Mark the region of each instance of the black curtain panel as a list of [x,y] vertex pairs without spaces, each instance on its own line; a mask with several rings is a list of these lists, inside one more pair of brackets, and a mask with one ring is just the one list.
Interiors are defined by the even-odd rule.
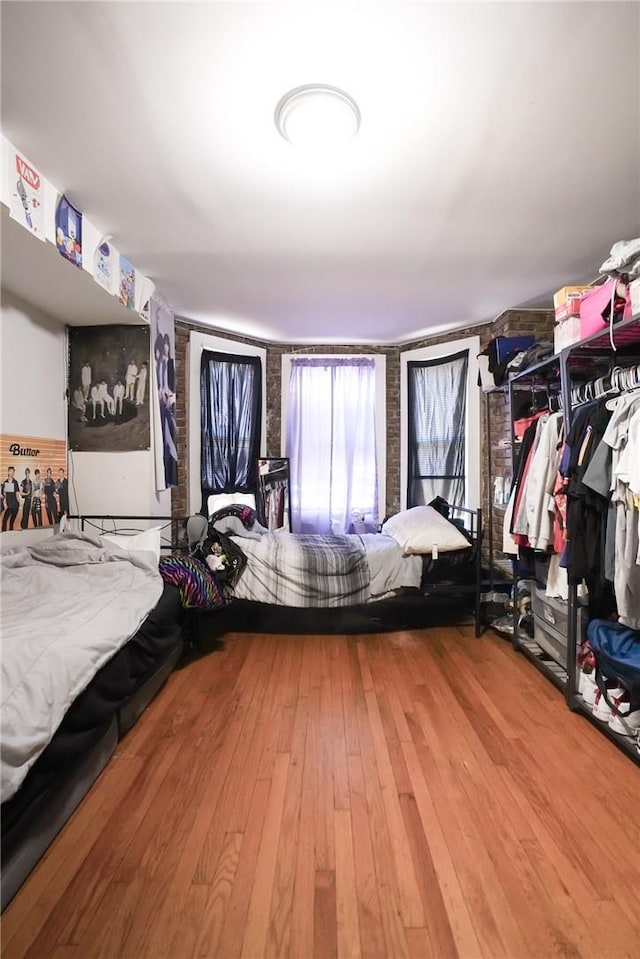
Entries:
[[208,497],[213,494],[235,492],[254,492],[256,487],[255,463],[259,455],[261,438],[262,387],[262,371],[260,358],[255,357],[203,351],[201,359],[201,465],[202,513],[206,516]]
[[452,505],[465,506],[465,445],[468,350],[457,354],[433,360],[408,362],[408,474],[407,507],[428,504],[438,495]]

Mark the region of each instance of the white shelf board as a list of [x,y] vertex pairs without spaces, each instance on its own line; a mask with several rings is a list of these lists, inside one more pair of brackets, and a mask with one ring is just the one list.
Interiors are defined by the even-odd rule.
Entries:
[[111,324],[143,325],[146,321],[135,312],[127,309],[116,298],[100,287],[86,270],[78,268],[64,259],[52,243],[38,240],[10,217],[8,208],[1,203],[1,280],[3,289],[70,326],[106,325]]

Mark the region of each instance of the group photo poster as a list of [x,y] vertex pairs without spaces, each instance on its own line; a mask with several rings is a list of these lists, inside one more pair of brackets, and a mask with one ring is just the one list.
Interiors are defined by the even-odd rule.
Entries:
[[69,386],[68,425],[69,447],[72,451],[119,452],[146,450],[150,449],[150,392],[149,373],[150,339],[148,326],[113,325],[109,326],[74,327],[69,330]]
[[67,467],[67,447],[65,441],[47,438],[0,434],[0,500],[2,532],[22,530],[53,526],[58,523],[62,515],[69,515],[69,497]]
[[155,295],[151,297],[150,313],[154,371],[156,378],[160,419],[160,440],[162,445],[162,456],[165,488],[178,486],[178,456],[176,442],[176,416],[175,405],[176,395],[175,372],[175,336],[173,312]]

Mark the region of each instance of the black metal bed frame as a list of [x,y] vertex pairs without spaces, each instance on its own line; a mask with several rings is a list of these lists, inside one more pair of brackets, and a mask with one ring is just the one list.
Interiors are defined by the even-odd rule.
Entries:
[[[78,521],[83,532],[89,528],[100,534],[114,532],[126,534],[143,532],[148,526],[161,524],[161,550],[170,551],[186,547],[185,524],[188,516],[144,516],[132,514],[113,515],[97,514],[72,514],[67,519]],[[481,597],[482,565],[481,550],[483,534],[482,509],[472,509],[465,507],[451,507],[453,518],[463,518],[466,530],[471,538],[475,552],[473,567],[473,576],[470,582],[441,582],[427,583],[421,590],[424,596],[434,595],[459,594],[473,595],[474,600],[474,626],[476,639],[481,636]],[[124,521],[149,524],[146,528],[114,526]],[[114,523],[113,529],[105,528],[104,523]],[[163,532],[168,529],[168,535]]]

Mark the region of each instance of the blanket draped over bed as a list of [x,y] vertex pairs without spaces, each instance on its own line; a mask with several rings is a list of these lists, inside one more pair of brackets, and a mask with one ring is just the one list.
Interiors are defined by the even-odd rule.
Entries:
[[86,687],[97,671],[132,637],[162,594],[163,586],[154,555],[149,552],[126,552],[119,547],[81,533],[67,531],[31,548],[18,547],[0,555],[0,570],[2,577],[2,608],[1,801],[7,800],[16,792],[31,766],[47,746],[72,702]]
[[368,601],[370,574],[365,550],[359,537],[346,535],[294,534],[279,530],[264,535],[256,541],[242,539],[241,545],[249,560],[234,589],[236,597],[295,607],[326,607],[354,605]]

